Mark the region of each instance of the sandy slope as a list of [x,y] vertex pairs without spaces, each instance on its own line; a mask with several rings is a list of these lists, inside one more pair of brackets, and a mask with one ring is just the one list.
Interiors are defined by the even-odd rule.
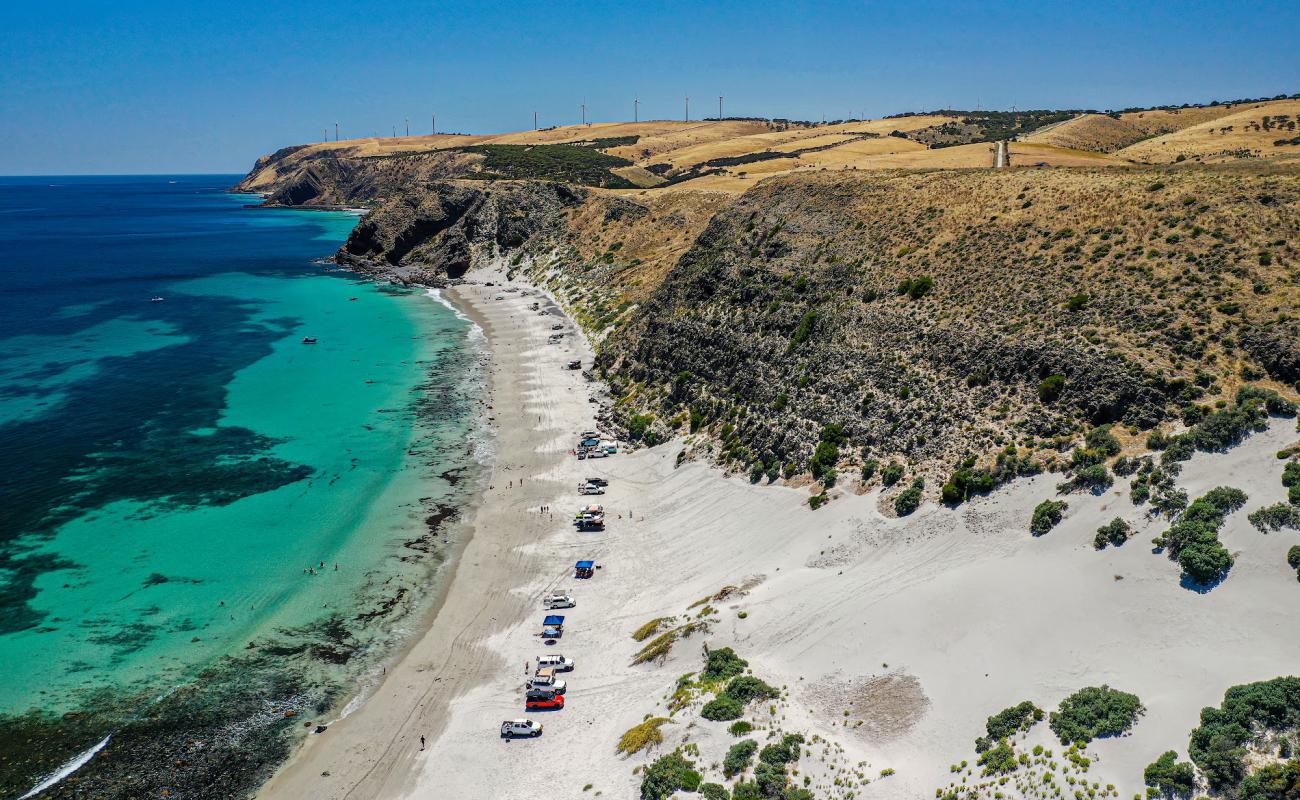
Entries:
[[[634,765],[615,757],[613,747],[620,733],[656,711],[678,675],[699,668],[700,639],[684,640],[664,666],[628,666],[637,647],[628,634],[651,617],[675,614],[725,585],[759,581],[746,597],[726,602],[721,622],[706,639],[711,646],[733,645],[768,682],[794,687],[786,726],[841,742],[851,762],[867,761],[872,776],[888,766],[899,774],[870,784],[859,797],[929,797],[948,780],[948,764],[969,758],[986,716],[1026,698],[1050,708],[1075,689],[1104,682],[1137,693],[1150,709],[1130,737],[1096,744],[1094,776],[1116,784],[1123,798],[1140,789],[1140,769],[1166,748],[1181,749],[1202,705],[1216,704],[1230,684],[1291,673],[1300,659],[1300,642],[1284,634],[1300,605],[1300,592],[1282,557],[1295,534],[1261,535],[1246,523],[1247,511],[1282,498],[1276,449],[1296,439],[1291,423],[1281,422],[1223,457],[1199,456],[1187,466],[1182,484],[1193,496],[1219,483],[1242,487],[1252,495],[1247,508],[1230,518],[1221,537],[1240,557],[1227,582],[1205,594],[1180,587],[1177,565],[1151,552],[1148,542],[1162,524],[1146,524],[1121,487],[1101,497],[1073,495],[1066,521],[1038,540],[1025,532],[1032,505],[1053,493],[1053,476],[1026,481],[955,511],[928,506],[906,521],[880,516],[873,495],[843,497],[815,513],[807,510],[802,491],[750,485],[695,463],[675,469],[673,444],[600,463],[613,485],[605,503],[636,518],[612,521],[604,536],[577,534],[558,524],[528,550],[540,570],[519,592],[531,599],[556,586],[573,586],[567,570],[577,555],[595,555],[605,566],[597,578],[575,586],[580,601],[560,650],[578,660],[565,711],[548,716],[542,741],[500,742],[493,723],[518,713],[520,671],[508,670],[454,702],[447,730],[424,765],[413,798],[437,789],[459,797],[578,796],[587,782],[611,797],[634,796]],[[666,748],[687,737],[701,745],[703,764],[718,762],[730,739],[690,711],[667,731]],[[532,634],[541,612],[535,608],[487,644],[511,665],[543,649]],[[1097,553],[1090,546],[1096,528],[1118,514],[1139,524],[1139,534],[1125,547]],[[847,698],[873,678],[893,689],[853,708],[869,722],[851,733],[835,730]],[[574,478],[584,467],[570,461],[559,473]],[[497,769],[448,769],[447,764],[488,765]]]
[[[722,724],[700,721],[695,707],[677,716],[659,750],[622,760],[613,750],[620,733],[663,708],[678,675],[698,669],[702,643],[734,646],[768,682],[791,688],[776,720],[754,708],[757,720],[827,738],[844,749],[814,748],[800,765],[822,798],[844,795],[828,783],[845,764],[874,779],[857,797],[926,798],[949,780],[948,764],[970,758],[985,717],[1025,698],[1049,709],[1078,687],[1103,683],[1138,693],[1149,709],[1131,736],[1094,745],[1093,779],[1115,784],[1121,798],[1140,790],[1140,769],[1166,748],[1181,749],[1202,705],[1216,704],[1229,685],[1295,672],[1300,640],[1286,635],[1300,605],[1300,589],[1283,559],[1294,532],[1263,536],[1247,525],[1246,513],[1283,497],[1275,451],[1297,438],[1291,422],[1280,422],[1228,454],[1193,458],[1179,483],[1194,496],[1220,483],[1244,488],[1251,501],[1225,524],[1221,538],[1240,557],[1226,582],[1204,594],[1180,586],[1177,565],[1151,552],[1148,541],[1161,527],[1128,502],[1125,481],[1104,496],[1072,495],[1065,522],[1038,540],[1025,531],[1031,508],[1053,493],[1054,475],[1024,481],[956,510],[928,506],[904,521],[879,514],[876,495],[842,495],[820,511],[808,511],[805,490],[752,485],[695,462],[675,468],[676,443],[589,463],[565,455],[575,433],[591,424],[590,386],[557,366],[567,355],[543,343],[551,321],[522,310],[529,300],[470,285],[455,296],[483,319],[494,347],[494,402],[500,436],[497,469],[447,600],[432,626],[361,709],[314,740],[264,791],[266,797],[634,797],[639,781],[632,769],[686,739],[698,745],[707,780],[721,780],[714,767],[731,741]],[[502,719],[522,716],[524,661],[547,649],[535,635],[544,592],[572,588],[578,600],[557,651],[576,659],[565,710],[540,716],[547,729],[541,740],[502,741],[496,728]],[[676,615],[727,584],[749,589],[718,604],[721,617],[710,633],[681,641],[664,664],[629,666],[638,646],[628,634],[653,616]],[[591,473],[609,477],[607,532],[579,534],[564,522],[579,498],[572,486]],[[1117,514],[1137,524],[1139,534],[1123,548],[1092,551],[1094,530]],[[572,563],[587,556],[603,566],[592,580],[573,581]],[[502,488],[521,474],[529,477],[523,490]],[[535,512],[542,503],[556,506],[554,519]],[[846,708],[864,725],[844,728]],[[426,752],[417,751],[421,732],[431,739]],[[1046,725],[1032,735],[1046,743]]]

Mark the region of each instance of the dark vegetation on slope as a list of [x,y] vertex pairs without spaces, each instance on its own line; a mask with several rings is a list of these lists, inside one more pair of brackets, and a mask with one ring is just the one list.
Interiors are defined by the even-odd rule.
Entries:
[[1152,177],[1151,173],[954,173],[798,176],[762,183],[715,217],[653,295],[603,347],[598,363],[622,399],[620,414],[654,414],[656,426],[714,433],[718,458],[757,477],[830,470],[817,454],[826,425],[837,425],[836,460],[949,465],[942,498],[954,503],[1040,466],[1087,469],[1069,489],[1092,489],[1110,480],[1104,467],[1059,457],[1062,450],[1092,427],[1117,423],[1131,434],[1177,418],[1194,426],[1191,434],[1173,438],[1167,461],[1234,444],[1259,425],[1268,401],[1245,410],[1215,409],[1242,377],[1287,376],[1284,357],[1256,365],[1243,343],[1261,331],[1272,331],[1278,352],[1300,354],[1300,342],[1284,337],[1293,287],[1296,180],[1209,171]]
[[634,163],[626,159],[601,152],[597,147],[566,144],[544,145],[517,145],[489,144],[459,148],[463,152],[479,154],[486,156],[480,171],[467,173],[463,177],[483,180],[516,179],[546,180],[617,189],[636,188],[631,182],[611,172],[612,168],[630,166]]
[[[1296,731],[1300,726],[1300,677],[1291,676],[1236,686],[1226,692],[1222,703],[1218,708],[1208,707],[1201,710],[1200,725],[1192,731],[1188,750],[1190,758],[1203,773],[1212,791],[1230,796],[1260,800],[1291,797],[1296,795],[1271,793],[1269,786],[1289,781],[1294,789],[1298,763],[1293,759],[1297,748]],[[1249,776],[1247,760],[1252,748],[1281,759],[1284,763],[1274,763]]]
[[[902,136],[938,148],[966,144],[1004,140],[1029,133],[1044,126],[1066,121],[1080,114],[1096,112],[1064,110],[989,111],[961,111],[943,110],[929,113],[958,116],[958,119],[907,133]],[[926,114],[900,114],[898,117],[921,116]]]

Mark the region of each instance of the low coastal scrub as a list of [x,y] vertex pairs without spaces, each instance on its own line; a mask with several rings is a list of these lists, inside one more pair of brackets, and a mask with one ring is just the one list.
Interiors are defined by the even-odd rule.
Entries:
[[699,794],[706,800],[730,800],[731,796],[730,792],[723,785],[715,783],[705,783],[700,785],[699,790]]
[[1099,528],[1094,539],[1094,548],[1101,551],[1108,545],[1120,546],[1125,543],[1132,534],[1131,525],[1117,516],[1109,523]]
[[1058,711],[1050,713],[1049,726],[1065,746],[1074,743],[1086,744],[1095,738],[1118,736],[1130,729],[1144,710],[1138,696],[1104,686],[1098,687],[1087,687],[1071,695],[1061,702]]
[[1265,534],[1279,531],[1283,529],[1300,529],[1300,508],[1290,503],[1278,503],[1273,505],[1260,508],[1248,515],[1248,520],[1256,529]]
[[1078,468],[1070,479],[1057,485],[1058,494],[1066,494],[1085,491],[1095,494],[1101,494],[1113,484],[1113,478],[1104,464],[1092,464]]
[[1000,742],[995,746],[981,753],[977,760],[977,764],[983,767],[982,774],[986,776],[1014,772],[1017,768],[1017,761],[1015,751],[1005,740]]
[[1239,490],[1231,487],[1216,487],[1195,501],[1182,512],[1171,527],[1153,541],[1154,546],[1165,550],[1171,560],[1177,560],[1187,577],[1199,584],[1206,584],[1221,579],[1231,567],[1234,559],[1218,540],[1218,531],[1227,515],[1245,505],[1247,496]]
[[649,747],[662,743],[663,735],[660,729],[664,724],[668,724],[670,720],[665,717],[652,717],[630,729],[623,734],[616,748],[616,752],[625,755],[631,755]]
[[1234,407],[1209,412],[1195,405],[1184,413],[1184,420],[1190,426],[1186,434],[1158,439],[1154,443],[1163,445],[1162,462],[1166,464],[1188,460],[1195,452],[1221,452],[1240,443],[1253,432],[1265,430],[1269,416],[1295,417],[1296,405],[1278,395],[1275,391],[1246,385],[1237,392]]
[[750,738],[733,744],[729,749],[723,761],[723,776],[729,779],[742,773],[749,768],[758,749],[758,743]]
[[1018,733],[1027,731],[1044,718],[1043,710],[1030,701],[1024,701],[1016,705],[1005,709],[986,719],[986,737],[981,737],[976,740],[976,752],[983,752],[989,749],[993,743],[1009,739]]
[[[1264,799],[1289,796],[1255,791],[1261,782],[1248,783],[1249,762],[1254,758],[1251,748],[1262,744],[1278,733],[1294,731],[1300,724],[1300,677],[1292,676],[1230,687],[1219,708],[1207,707],[1201,711],[1199,726],[1192,731],[1188,751],[1190,758],[1203,773],[1213,794]],[[1261,780],[1270,783],[1278,777],[1278,766],[1273,766]],[[1250,777],[1259,777],[1265,770],[1261,770]]]
[[695,763],[686,758],[679,750],[662,757],[651,763],[645,770],[640,791],[640,800],[665,800],[678,791],[694,792],[699,788],[702,778],[695,769]]
[[1191,763],[1177,761],[1177,753],[1171,750],[1166,752],[1144,769],[1144,782],[1148,789],[1148,797],[1155,799],[1175,800],[1190,797],[1195,789],[1195,772]]
[[905,489],[895,498],[894,505],[895,512],[901,517],[909,515],[916,511],[919,507],[923,498],[924,480],[918,477],[909,488]]
[[1038,536],[1046,534],[1062,520],[1064,511],[1068,508],[1068,504],[1063,501],[1045,500],[1035,508],[1031,519],[1030,530],[1033,535]]
[[743,673],[748,666],[748,662],[736,654],[732,648],[728,647],[710,649],[706,659],[706,665],[699,675],[703,681],[715,682],[730,679]]
[[675,618],[671,617],[660,617],[651,620],[641,626],[632,634],[632,638],[638,642],[644,641],[663,627],[673,622]]
[[700,713],[703,718],[713,721],[725,721],[739,719],[750,702],[760,699],[774,699],[779,697],[779,691],[754,676],[741,675],[732,679],[718,696],[704,705]]
[[976,468],[977,458],[971,457],[965,458],[941,488],[940,499],[944,504],[957,505],[975,496],[989,493],[997,486],[1021,476],[1036,474],[1042,469],[1028,456],[1020,454],[1014,445],[1009,445],[998,453],[993,469]]
[[881,471],[881,484],[887,488],[896,484],[901,480],[905,473],[905,469],[902,465],[891,462]]
[[655,661],[661,661],[667,657],[676,641],[680,638],[685,638],[698,631],[707,631],[710,622],[701,619],[693,621],[661,633],[646,643],[634,657],[632,663],[633,665]]

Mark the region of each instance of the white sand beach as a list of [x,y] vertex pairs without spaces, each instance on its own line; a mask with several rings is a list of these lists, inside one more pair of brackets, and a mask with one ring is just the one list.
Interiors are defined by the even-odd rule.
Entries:
[[[1283,556],[1297,533],[1260,534],[1245,520],[1249,511],[1285,498],[1276,451],[1296,440],[1294,421],[1282,420],[1226,454],[1196,455],[1177,482],[1193,497],[1218,484],[1243,488],[1250,501],[1224,524],[1220,539],[1238,558],[1226,581],[1207,592],[1181,587],[1177,565],[1152,551],[1149,540],[1165,526],[1128,501],[1126,479],[1101,496],[1070,494],[1064,522],[1042,538],[1028,534],[1032,507],[1055,494],[1056,475],[1023,480],[953,510],[928,504],[904,520],[880,514],[877,493],[845,493],[817,512],[807,508],[807,490],[752,484],[699,462],[675,466],[681,443],[672,442],[599,461],[578,461],[567,453],[579,431],[593,426],[599,385],[561,367],[567,359],[591,356],[571,327],[563,345],[546,344],[554,318],[527,310],[532,298],[481,285],[492,274],[476,272],[475,281],[446,293],[486,331],[492,355],[492,415],[497,461],[472,519],[473,534],[425,631],[389,669],[383,682],[353,713],[309,741],[261,792],[267,798],[411,798],[636,797],[640,779],[632,770],[688,740],[699,746],[697,762],[707,781],[722,780],[716,766],[731,741],[724,723],[703,721],[691,706],[663,728],[665,743],[626,759],[614,753],[620,735],[652,713],[660,716],[679,676],[700,669],[702,645],[733,647],[767,683],[790,688],[775,720],[763,708],[750,711],[763,722],[824,739],[799,764],[819,797],[930,798],[951,779],[949,765],[970,758],[987,716],[1025,699],[1049,710],[1074,690],[1103,683],[1139,695],[1147,710],[1129,736],[1093,742],[1091,776],[1127,799],[1142,790],[1141,768],[1169,748],[1183,755],[1201,706],[1218,704],[1229,685],[1297,672],[1300,638],[1289,635],[1300,606],[1300,589]],[[563,711],[532,715],[546,724],[541,739],[509,741],[498,736],[501,720],[522,717],[525,663],[544,651],[575,658]],[[739,589],[719,601],[712,629],[679,641],[664,663],[633,666],[633,631],[652,618],[677,615],[728,585]],[[606,531],[580,534],[570,524],[579,481],[590,475],[608,478]],[[570,589],[577,599],[559,644],[547,648],[538,636],[544,593]],[[1117,515],[1134,524],[1137,534],[1123,547],[1093,550],[1094,531]],[[602,567],[593,579],[574,581],[573,563],[591,557]],[[867,786],[830,785],[846,769],[871,778]],[[1039,725],[1030,741],[1048,742],[1047,725]]]

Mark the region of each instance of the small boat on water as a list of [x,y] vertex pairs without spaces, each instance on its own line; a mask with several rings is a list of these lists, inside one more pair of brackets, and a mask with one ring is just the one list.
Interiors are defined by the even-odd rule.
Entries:
[[165,298],[160,296],[155,296],[151,298],[150,302],[162,302],[166,299]]
[[305,337],[301,340],[303,344],[316,344],[318,340],[314,337]]

